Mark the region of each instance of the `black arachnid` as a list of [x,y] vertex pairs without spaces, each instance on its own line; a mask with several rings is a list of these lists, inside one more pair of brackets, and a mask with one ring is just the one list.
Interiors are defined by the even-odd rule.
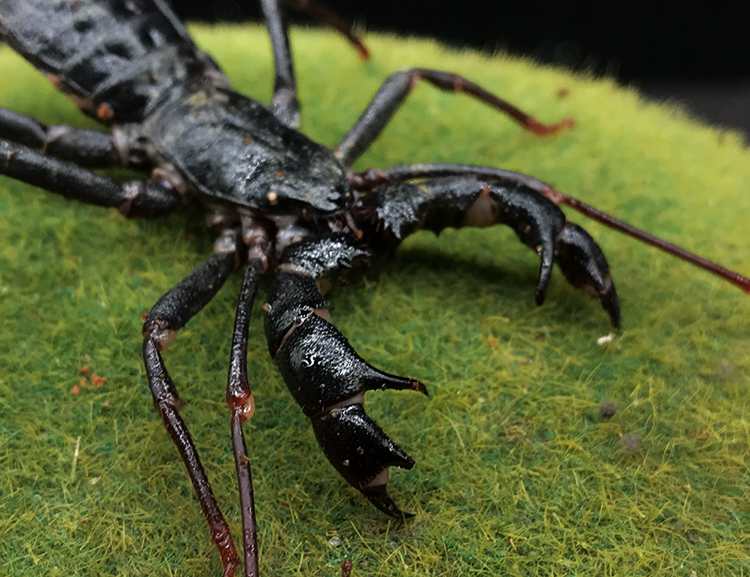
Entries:
[[[543,303],[553,264],[557,264],[570,284],[599,300],[615,328],[620,327],[620,305],[606,259],[588,232],[567,220],[558,205],[563,204],[702,267],[750,292],[749,280],[621,222],[529,176],[501,169],[451,164],[419,164],[355,172],[350,168],[375,140],[416,85],[423,80],[444,91],[465,93],[508,115],[525,128],[539,135],[553,134],[574,124],[569,119],[547,126],[459,74],[417,67],[390,75],[355,124],[332,151],[298,132],[299,107],[284,18],[276,0],[262,0],[272,42],[276,71],[273,99],[267,107],[232,90],[228,79],[211,58],[198,49],[163,0],[0,0],[0,37],[47,76],[85,112],[111,128],[109,133],[47,125],[12,111],[0,108],[0,174],[91,204],[115,208],[127,218],[154,218],[172,213],[191,199],[201,203],[218,233],[213,255],[158,300],[143,324],[143,354],[153,401],[182,457],[228,576],[233,575],[240,561],[226,521],[220,511],[189,431],[179,413],[181,400],[161,356],[181,328],[211,300],[235,269],[244,268],[232,344],[226,402],[232,411],[231,431],[242,509],[246,574],[258,574],[252,483],[241,423],[255,411],[246,368],[248,321],[260,277],[266,273],[274,275],[264,308],[268,349],[295,400],[309,419],[322,450],[339,473],[385,514],[400,518],[406,515],[386,493],[389,466],[411,469],[415,462],[364,412],[364,392],[385,389],[428,391],[420,381],[383,372],[362,359],[332,323],[318,280],[369,256],[394,250],[404,238],[421,229],[437,233],[446,228],[508,226],[541,260],[535,296],[537,304]],[[88,169],[123,165],[152,177],[120,183]],[[335,18],[313,4],[319,18],[334,24]]]

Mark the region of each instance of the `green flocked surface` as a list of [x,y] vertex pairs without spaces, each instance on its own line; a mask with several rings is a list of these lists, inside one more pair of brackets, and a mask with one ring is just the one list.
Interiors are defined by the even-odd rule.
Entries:
[[[382,262],[331,293],[333,318],[363,356],[380,368],[425,380],[432,394],[370,393],[367,410],[418,462],[412,471],[392,474],[391,494],[416,517],[404,523],[385,518],[339,477],[319,452],[308,421],[293,402],[265,350],[259,297],[250,333],[250,373],[259,411],[247,426],[258,507],[262,575],[338,576],[343,559],[352,559],[354,577],[411,575],[750,576],[749,386],[750,382],[750,296],[683,263],[571,213],[598,239],[609,259],[622,301],[624,328],[613,342],[600,346],[596,340],[612,331],[598,303],[569,287],[558,270],[542,308],[532,303],[538,259],[506,229],[447,231],[438,239],[424,232],[408,240],[392,262]],[[220,575],[221,567],[185,472],[152,405],[140,357],[142,312],[209,254],[213,240],[195,208],[158,221],[126,222],[116,212],[72,202],[10,180],[0,181],[0,574],[16,576],[133,575],[164,576]],[[415,65],[459,71],[548,122],[572,116],[577,128],[542,140],[480,104],[421,85],[358,167],[420,162],[452,162],[490,165],[531,173],[582,199],[734,269],[750,274],[750,155],[738,135],[702,126],[676,110],[645,103],[635,91],[502,55],[494,58],[449,50],[429,41],[366,35],[374,57],[365,63],[339,37],[295,29],[293,38],[306,134],[333,147],[390,72]],[[238,535],[239,517],[224,395],[231,326],[240,279],[236,274],[208,307],[183,330],[165,358],[186,402],[184,412],[231,528]],[[191,30],[245,93],[267,102],[272,82],[269,42],[260,28],[195,28]],[[0,105],[51,123],[93,126],[39,74],[5,47],[0,50]],[[88,382],[74,395],[81,365],[108,380],[99,388]],[[599,405],[609,399],[620,407],[611,421],[599,418]],[[643,441],[629,450],[621,439],[630,434]]]

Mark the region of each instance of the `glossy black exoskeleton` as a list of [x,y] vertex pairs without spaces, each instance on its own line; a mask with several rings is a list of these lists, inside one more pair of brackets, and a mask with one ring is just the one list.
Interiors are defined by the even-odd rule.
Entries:
[[[615,327],[620,325],[620,306],[605,257],[588,233],[567,221],[557,204],[567,204],[596,219],[708,269],[750,292],[749,280],[621,223],[529,176],[497,169],[451,165],[412,165],[354,173],[349,167],[369,147],[420,79],[442,90],[466,93],[510,115],[525,128],[543,136],[573,125],[568,119],[549,127],[457,74],[417,68],[389,76],[353,128],[332,151],[298,133],[299,111],[285,25],[277,0],[262,0],[277,63],[274,96],[269,108],[236,92],[214,61],[198,49],[163,0],[0,0],[0,37],[42,71],[85,112],[109,126],[110,134],[44,124],[0,108],[0,173],[68,197],[118,210],[127,218],[156,217],[170,213],[191,198],[204,204],[211,224],[220,231],[213,255],[154,304],[144,323],[144,358],[154,403],[181,454],[224,564],[225,575],[233,575],[240,560],[187,428],[179,414],[179,396],[160,355],[181,328],[209,301],[238,266],[246,267],[234,328],[227,394],[242,507],[246,574],[258,574],[251,478],[241,423],[253,413],[253,401],[246,375],[247,329],[259,276],[272,269],[275,274],[266,305],[266,333],[269,349],[291,393],[309,418],[324,453],[341,475],[382,511],[396,517],[404,516],[386,492],[389,466],[411,468],[415,462],[365,414],[364,392],[388,388],[427,392],[420,382],[382,372],[362,360],[332,323],[317,282],[320,277],[374,254],[393,249],[407,236],[422,228],[437,233],[447,227],[507,225],[542,259],[535,301],[542,303],[555,261],[570,283],[599,299]],[[83,168],[119,165],[150,172],[153,178],[121,184]],[[333,23],[331,16],[314,4],[314,13]],[[311,3],[287,0],[298,8]]]

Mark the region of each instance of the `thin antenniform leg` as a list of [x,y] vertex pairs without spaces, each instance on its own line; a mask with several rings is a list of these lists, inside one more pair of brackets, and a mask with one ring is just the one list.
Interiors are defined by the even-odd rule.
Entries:
[[537,191],[558,205],[567,205],[590,218],[705,270],[736,286],[750,295],[750,279],[660,238],[639,229],[573,197],[558,191],[548,184],[534,177],[512,171],[494,168],[451,164],[415,164],[394,167],[384,171],[378,170],[370,170],[351,175],[354,186],[364,190],[370,190],[383,183],[426,178],[434,178],[450,176],[461,176],[490,179],[499,183],[521,184]]
[[655,247],[676,257],[705,270],[733,284],[750,295],[750,279],[740,274],[664,240],[639,229],[573,197],[555,190],[550,187],[542,193],[557,204],[567,205],[588,217],[645,243]]
[[80,166],[95,167],[107,167],[116,165],[119,161],[112,138],[109,134],[87,129],[77,129],[61,125],[48,127],[34,119],[0,107],[0,138],[33,148],[42,150],[48,155],[73,162]]
[[128,218],[155,217],[171,213],[182,204],[182,197],[167,182],[154,180],[132,181],[120,184],[106,177],[94,173],[70,163],[15,143],[0,140],[0,173],[65,197],[100,206],[117,208],[119,212]]
[[258,577],[258,554],[253,486],[250,465],[242,425],[244,421],[252,417],[254,410],[254,403],[247,377],[247,346],[249,322],[258,282],[265,266],[261,259],[254,259],[247,265],[237,306],[231,352],[226,398],[228,406],[232,410],[231,425],[232,438],[239,489],[243,530],[243,543],[246,577]]
[[565,128],[572,127],[575,122],[571,119],[564,119],[552,125],[545,125],[513,105],[463,77],[453,73],[429,69],[416,69],[397,72],[388,77],[358,120],[345,136],[336,148],[336,156],[349,167],[367,149],[383,130],[397,110],[420,80],[425,80],[441,90],[467,94],[510,116],[524,128],[540,136],[553,134]]
[[[147,316],[143,328],[144,341],[143,346],[144,360],[154,403],[171,437],[182,457],[210,530],[211,536],[220,554],[224,568],[224,577],[233,577],[239,560],[228,526],[220,510],[186,424],[179,415],[181,403],[177,390],[167,370],[160,353],[174,340],[177,331],[181,328],[214,297],[236,266],[237,255],[235,249],[212,256],[159,299]],[[236,240],[227,238],[225,245],[230,245]]]

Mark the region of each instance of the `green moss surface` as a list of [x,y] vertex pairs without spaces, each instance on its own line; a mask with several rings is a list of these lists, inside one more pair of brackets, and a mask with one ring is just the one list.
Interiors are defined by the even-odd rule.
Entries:
[[[569,287],[558,270],[542,308],[532,304],[538,261],[506,228],[448,231],[437,238],[425,233],[409,239],[393,260],[380,263],[331,294],[333,317],[361,354],[378,367],[425,380],[431,397],[407,393],[370,393],[367,410],[418,462],[411,472],[395,471],[389,487],[395,499],[416,517],[404,523],[385,518],[340,479],[320,453],[309,425],[291,398],[267,354],[262,332],[260,297],[250,332],[250,372],[259,410],[247,426],[258,509],[262,574],[338,576],[343,559],[353,560],[353,576],[430,575],[733,576],[750,574],[750,425],[750,297],[710,275],[571,213],[600,243],[609,259],[623,304],[623,330],[613,342],[600,346],[596,339],[612,331],[598,303]],[[220,564],[181,462],[153,408],[141,361],[141,314],[209,254],[212,239],[195,208],[162,220],[129,222],[114,212],[75,202],[2,178],[0,193],[0,574],[13,576],[134,575],[220,575]],[[306,134],[333,147],[390,72],[415,65],[459,71],[547,122],[573,116],[577,128],[540,140],[482,104],[421,85],[358,167],[424,162],[458,162],[503,167],[537,175],[559,189],[734,269],[750,274],[750,155],[738,135],[703,126],[676,110],[644,102],[634,90],[502,55],[493,58],[449,50],[429,41],[366,35],[374,57],[365,63],[339,37],[295,29],[293,38]],[[187,404],[184,410],[225,515],[238,536],[239,517],[224,392],[234,305],[241,278],[236,274],[210,305],[183,330],[165,358]],[[273,85],[269,43],[260,28],[193,28],[194,35],[232,77],[237,89],[266,102]],[[65,97],[5,47],[0,50],[0,105],[51,123],[92,126]],[[620,407],[610,421],[599,418],[598,407],[608,399]],[[90,370],[78,396],[71,393],[85,365]],[[638,448],[625,448],[625,435],[640,437]],[[102,387],[92,386],[91,373],[106,377]]]

